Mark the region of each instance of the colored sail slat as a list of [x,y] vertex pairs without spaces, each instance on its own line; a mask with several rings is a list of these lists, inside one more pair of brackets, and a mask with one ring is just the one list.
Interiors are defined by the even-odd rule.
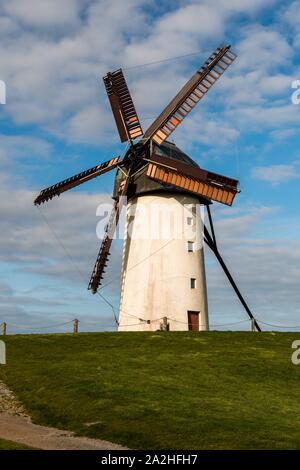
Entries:
[[187,164],[154,154],[148,162],[147,175],[149,178],[176,186],[187,190],[194,193],[224,204],[231,205],[235,196],[239,191],[237,180],[221,175],[204,170],[204,169],[193,167]]
[[39,195],[34,202],[35,205],[39,205],[51,199],[55,196],[59,196],[61,193],[73,188],[79,185],[111,170],[115,168],[121,160],[120,156],[115,158],[82,172],[64,180],[41,191]]
[[[151,179],[165,183],[168,183],[180,188],[187,190],[195,194],[206,197],[220,203],[227,205],[232,205],[234,198],[238,191],[231,188],[226,188],[226,186],[218,188],[215,186],[213,181],[202,182],[198,181],[194,178],[182,175],[180,179],[176,178],[178,174],[167,169],[162,169],[157,165],[153,164],[149,164],[147,174]],[[196,185],[198,182],[198,189],[196,189]]]
[[135,108],[122,71],[120,68],[114,72],[107,74],[103,79],[117,127],[120,137],[122,142],[134,140],[136,138],[144,134],[143,133]]
[[[187,83],[180,91],[144,134],[144,139],[151,139],[159,145],[172,133],[182,120],[194,107],[203,97],[207,92],[222,75],[229,66],[236,58],[236,54],[230,51],[230,46],[217,49]],[[179,115],[183,118],[175,120],[173,119]]]

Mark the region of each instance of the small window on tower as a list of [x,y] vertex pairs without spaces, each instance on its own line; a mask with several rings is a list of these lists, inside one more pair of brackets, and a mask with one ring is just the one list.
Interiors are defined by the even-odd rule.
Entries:
[[188,252],[193,252],[194,250],[194,242],[190,241],[188,241]]
[[195,289],[196,287],[196,280],[195,278],[191,278],[190,281],[190,285],[191,289]]
[[193,218],[191,217],[187,217],[187,225],[191,226],[193,223]]

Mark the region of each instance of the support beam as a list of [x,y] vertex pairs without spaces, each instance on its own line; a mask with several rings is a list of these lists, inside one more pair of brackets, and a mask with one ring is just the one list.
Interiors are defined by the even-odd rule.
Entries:
[[[220,264],[230,283],[239,299],[246,311],[252,322],[253,321],[257,331],[261,332],[261,329],[247,304],[235,282],[228,269],[223,259],[218,250],[217,246],[209,232],[206,226],[204,224],[204,239],[206,243],[215,255]],[[213,226],[211,216],[210,221],[212,228]]]
[[214,229],[212,218],[212,217],[209,205],[208,203],[206,206],[209,220],[210,228],[214,244],[217,249],[217,245]]

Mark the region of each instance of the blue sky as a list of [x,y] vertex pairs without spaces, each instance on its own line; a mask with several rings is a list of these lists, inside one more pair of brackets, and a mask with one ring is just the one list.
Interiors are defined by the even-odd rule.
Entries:
[[[217,0],[158,2],[147,0],[106,1],[94,0],[41,0],[0,0],[1,65],[0,78],[7,84],[7,104],[0,107],[1,133],[0,163],[1,167],[0,320],[6,320],[11,331],[39,331],[39,327],[64,323],[78,316],[85,330],[115,327],[112,308],[118,313],[118,280],[121,246],[116,242],[107,276],[107,286],[99,292],[106,298],[90,295],[86,287],[100,243],[95,234],[97,222],[96,209],[99,203],[109,201],[114,175],[108,174],[54,200],[38,209],[31,203],[39,190],[77,172],[124,152],[125,146],[120,144],[101,78],[108,71],[123,66],[144,130],[192,74],[218,45],[230,43],[239,58],[172,136],[173,141],[205,168],[239,179],[242,191],[231,209],[214,204],[213,210],[220,247],[256,317],[267,324],[300,325],[300,294],[299,189],[300,167],[299,139],[300,105],[292,104],[292,82],[300,79],[300,2],[268,0]],[[213,325],[240,321],[247,318],[214,259],[207,253],[206,260],[209,294],[210,321]],[[198,52],[176,60],[159,61]],[[67,325],[49,330],[66,331]],[[237,327],[249,329],[246,322]]]

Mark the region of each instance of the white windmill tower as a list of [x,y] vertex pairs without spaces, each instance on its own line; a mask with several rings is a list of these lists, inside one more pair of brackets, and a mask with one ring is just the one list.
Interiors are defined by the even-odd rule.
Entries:
[[132,178],[132,195],[129,191],[129,201],[127,205],[121,281],[121,290],[119,324],[119,331],[157,330],[162,327],[177,330],[192,328],[208,330],[208,314],[201,213],[201,204],[208,204],[207,200],[183,190],[150,178],[146,174],[155,170],[156,166],[155,162],[158,157],[161,164],[167,164],[168,169],[175,165],[175,169],[182,163],[190,172],[190,167],[198,169],[196,164],[173,144],[166,142],[159,145],[153,144],[152,153],[146,167]]
[[[121,69],[105,75],[104,82],[122,143],[128,140],[129,148],[123,159],[117,157],[65,180],[42,191],[34,203],[40,204],[63,192],[118,167],[113,195],[114,205],[96,261],[89,285],[91,292],[96,293],[101,283],[107,264],[111,245],[125,199],[127,203],[121,282],[119,331],[151,331],[159,329],[182,330],[207,330],[209,326],[203,243],[203,239],[214,253],[250,317],[253,316],[232,278],[217,248],[209,205],[214,201],[230,205],[238,191],[238,181],[203,169],[175,145],[167,141],[168,137],[220,77],[237,56],[230,51],[230,45],[216,50],[184,86],[144,134]],[[211,232],[202,224],[200,207],[207,207]],[[132,143],[137,137],[142,137],[136,144]],[[258,331],[260,326],[253,320]]]

